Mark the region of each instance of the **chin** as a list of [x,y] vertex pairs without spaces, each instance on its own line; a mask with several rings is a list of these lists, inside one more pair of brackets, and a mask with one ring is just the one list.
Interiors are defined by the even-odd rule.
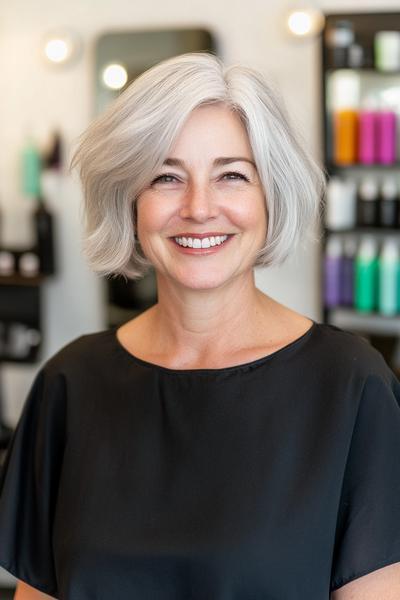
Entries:
[[185,275],[181,274],[173,278],[181,285],[186,288],[194,290],[212,290],[220,287],[227,283],[230,278],[227,273],[207,273],[203,272],[199,273],[192,272]]

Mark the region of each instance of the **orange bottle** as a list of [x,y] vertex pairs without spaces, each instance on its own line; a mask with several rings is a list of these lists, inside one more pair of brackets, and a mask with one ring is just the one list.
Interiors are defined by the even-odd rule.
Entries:
[[358,130],[358,112],[354,109],[348,108],[336,109],[333,115],[333,158],[335,163],[342,166],[351,165],[357,162]]

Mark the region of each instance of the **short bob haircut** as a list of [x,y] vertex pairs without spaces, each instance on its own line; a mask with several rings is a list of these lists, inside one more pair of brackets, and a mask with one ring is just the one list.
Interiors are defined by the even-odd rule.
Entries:
[[304,142],[291,126],[281,96],[266,83],[261,74],[252,68],[238,64],[226,67],[218,57],[209,52],[191,52],[162,61],[140,75],[82,134],[70,166],[79,168],[84,194],[84,228],[83,251],[91,268],[100,275],[120,275],[134,279],[142,277],[151,265],[143,254],[135,233],[136,215],[135,200],[155,177],[191,111],[204,104],[222,103],[237,112],[245,126],[266,200],[268,220],[265,244],[256,257],[255,265],[267,266],[280,264],[292,253],[298,242],[311,237],[314,242],[320,239],[319,229],[322,205],[326,183],[324,172],[304,149]]

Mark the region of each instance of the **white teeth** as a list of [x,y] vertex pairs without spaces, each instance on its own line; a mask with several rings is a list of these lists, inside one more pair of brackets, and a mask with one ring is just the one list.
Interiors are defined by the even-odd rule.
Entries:
[[175,241],[180,245],[184,247],[189,247],[198,249],[201,248],[207,248],[212,247],[216,245],[220,245],[228,238],[227,234],[222,236],[212,236],[208,238],[204,238],[200,239],[201,238],[181,237],[174,237]]

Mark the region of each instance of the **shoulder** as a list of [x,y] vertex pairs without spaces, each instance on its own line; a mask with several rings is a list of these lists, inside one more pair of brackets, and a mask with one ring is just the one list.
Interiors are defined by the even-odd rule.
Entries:
[[332,374],[346,372],[350,376],[357,376],[364,380],[371,375],[381,376],[388,384],[394,376],[383,356],[366,338],[359,334],[341,328],[331,324],[321,323],[317,323],[315,330],[313,339],[314,343],[310,345],[310,350],[313,354],[314,359],[320,367],[328,366]]
[[98,373],[102,366],[112,359],[115,346],[113,343],[114,337],[114,329],[109,329],[83,335],[74,339],[61,348],[43,364],[42,370],[45,375],[52,376],[60,374],[66,376],[79,375],[83,370],[88,374],[92,371]]

